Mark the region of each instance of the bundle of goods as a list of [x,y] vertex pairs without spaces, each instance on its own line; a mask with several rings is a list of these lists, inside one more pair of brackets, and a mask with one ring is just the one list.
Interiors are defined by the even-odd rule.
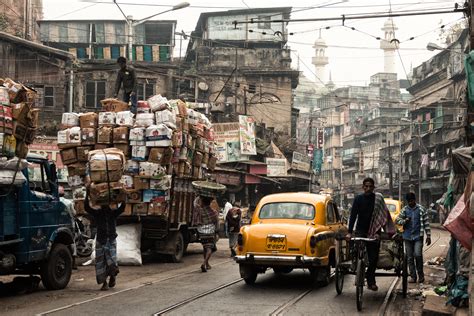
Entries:
[[6,79],[0,79],[0,156],[10,158],[16,156],[22,158],[26,158],[28,151],[28,145],[32,143],[34,139],[38,125],[38,119],[39,109],[33,109],[36,96],[35,91],[19,83],[17,83],[8,78]]
[[19,170],[24,168],[26,162],[22,159],[26,158],[28,151],[28,147],[34,140],[38,124],[38,118],[39,110],[33,108],[36,96],[36,92],[29,88],[8,78],[6,79],[0,79],[0,159],[2,162],[0,166],[0,184],[10,184],[19,185],[25,181],[25,179]]
[[[83,210],[83,206],[79,205],[85,197],[85,176],[88,171],[92,182],[90,195],[100,204],[112,203],[126,200],[124,216],[133,215],[169,216],[170,212],[180,212],[180,208],[188,207],[181,203],[170,205],[171,192],[183,189],[179,182],[203,179],[208,171],[213,171],[217,160],[214,149],[213,126],[205,115],[187,108],[186,103],[179,100],[168,100],[160,95],[156,95],[147,100],[138,102],[136,116],[129,111],[126,103],[113,99],[102,100],[102,111],[98,113],[64,113],[62,123],[64,129],[58,132],[58,145],[61,149],[61,156],[64,164],[68,165],[69,183],[73,188],[73,196],[79,212]],[[124,159],[109,160],[109,152],[115,154],[119,152],[123,154]],[[189,185],[186,191],[191,192],[193,187]],[[97,157],[97,162],[92,161],[93,157]],[[100,163],[100,168],[94,168]]]

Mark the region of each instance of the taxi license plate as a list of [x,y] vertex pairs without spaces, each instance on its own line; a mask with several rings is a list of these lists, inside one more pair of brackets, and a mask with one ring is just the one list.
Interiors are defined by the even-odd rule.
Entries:
[[266,241],[266,250],[271,251],[285,251],[287,245],[286,240],[286,236],[284,235],[268,235]]

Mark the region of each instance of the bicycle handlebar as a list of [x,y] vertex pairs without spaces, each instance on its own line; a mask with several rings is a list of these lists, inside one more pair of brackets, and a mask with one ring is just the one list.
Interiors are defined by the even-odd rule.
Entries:
[[356,241],[375,241],[378,239],[373,238],[359,237],[352,237],[351,240]]

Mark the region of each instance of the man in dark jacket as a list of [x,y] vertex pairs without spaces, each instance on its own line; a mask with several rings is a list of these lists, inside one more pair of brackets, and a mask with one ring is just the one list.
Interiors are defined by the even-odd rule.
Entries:
[[119,92],[121,87],[123,88],[123,101],[127,103],[131,102],[132,104],[131,109],[132,113],[136,114],[137,99],[136,94],[136,75],[135,70],[131,67],[127,65],[127,61],[125,57],[120,57],[116,60],[120,67],[117,77],[115,85],[115,92],[114,97],[117,98]]
[[[117,260],[117,246],[116,239],[117,235],[116,230],[116,218],[124,211],[125,203],[121,203],[120,205],[115,204],[99,206],[92,205],[90,204],[88,194],[85,201],[85,211],[93,217],[97,226],[96,245],[95,249],[96,253],[96,279],[98,284],[102,284],[101,290],[107,290],[114,287],[116,284],[116,276],[119,272]],[[107,282],[107,277],[110,277],[108,284]]]
[[225,220],[227,224],[229,237],[229,246],[231,253],[231,257],[234,257],[236,255],[235,248],[237,244],[237,240],[241,225],[241,212],[240,208],[236,207],[232,207],[228,212]]

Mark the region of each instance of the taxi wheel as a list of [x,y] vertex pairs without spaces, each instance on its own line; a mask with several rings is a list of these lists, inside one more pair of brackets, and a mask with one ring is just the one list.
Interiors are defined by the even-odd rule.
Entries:
[[310,272],[312,280],[314,281],[317,286],[322,287],[327,286],[330,282],[330,266],[325,266],[327,267],[310,268]]
[[257,276],[257,268],[253,266],[249,265],[241,264],[239,265],[240,273],[241,277],[244,279],[245,283],[249,285],[253,285],[255,283]]

